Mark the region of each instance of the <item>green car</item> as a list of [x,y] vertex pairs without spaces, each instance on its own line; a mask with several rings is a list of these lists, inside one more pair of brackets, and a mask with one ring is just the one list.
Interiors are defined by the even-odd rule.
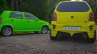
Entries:
[[42,20],[40,20],[36,17],[30,13],[25,12],[13,11],[5,11],[1,14],[0,19],[0,33],[5,36],[9,36],[13,34],[15,32],[29,32],[42,33],[47,33],[49,29],[49,23]]

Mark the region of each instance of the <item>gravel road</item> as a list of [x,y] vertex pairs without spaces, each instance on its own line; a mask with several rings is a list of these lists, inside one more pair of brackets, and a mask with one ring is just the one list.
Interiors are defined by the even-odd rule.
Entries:
[[0,37],[0,54],[97,54],[97,41],[96,39],[95,43],[87,43],[83,41],[79,40],[80,41],[76,40],[67,39],[69,40],[54,41],[50,40],[49,35],[50,34],[17,34],[19,35],[15,35],[8,37]]

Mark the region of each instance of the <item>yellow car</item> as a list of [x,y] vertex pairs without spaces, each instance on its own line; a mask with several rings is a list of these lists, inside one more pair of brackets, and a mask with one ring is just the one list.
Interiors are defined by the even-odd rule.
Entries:
[[91,8],[87,2],[83,1],[63,1],[59,3],[56,7],[52,15],[51,21],[51,25],[50,36],[51,40],[59,39],[63,37],[68,37],[66,38],[72,37],[77,38],[77,37],[81,38],[85,38],[90,42],[94,42],[96,38],[96,30],[94,18],[94,14]]

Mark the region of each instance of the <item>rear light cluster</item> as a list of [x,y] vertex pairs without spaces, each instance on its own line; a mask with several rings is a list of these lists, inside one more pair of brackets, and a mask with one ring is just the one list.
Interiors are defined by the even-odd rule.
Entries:
[[94,17],[95,19],[94,14],[94,13],[91,12],[89,15],[89,21],[94,21]]
[[57,20],[57,16],[56,13],[53,13],[52,16],[52,21],[56,21]]
[[54,30],[55,30],[56,26],[57,25],[52,25]]
[[2,19],[0,17],[0,23],[2,23]]
[[90,25],[89,27],[91,32],[93,29],[93,25]]

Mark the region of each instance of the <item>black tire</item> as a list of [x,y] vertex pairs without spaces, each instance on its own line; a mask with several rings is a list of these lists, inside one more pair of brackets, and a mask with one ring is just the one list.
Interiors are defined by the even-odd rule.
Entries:
[[2,34],[0,31],[0,36]]
[[50,36],[50,39],[53,40],[57,40],[57,38],[55,37]]
[[13,32],[11,27],[3,27],[1,32],[3,36],[11,36]]
[[90,43],[94,43],[96,40],[96,30],[94,33],[94,38],[88,38],[88,42]]
[[57,34],[56,39],[58,40],[62,40],[63,36],[62,37],[63,34],[62,33],[58,31]]
[[41,30],[41,33],[44,34],[48,33],[48,29],[49,30],[47,26],[43,26]]

